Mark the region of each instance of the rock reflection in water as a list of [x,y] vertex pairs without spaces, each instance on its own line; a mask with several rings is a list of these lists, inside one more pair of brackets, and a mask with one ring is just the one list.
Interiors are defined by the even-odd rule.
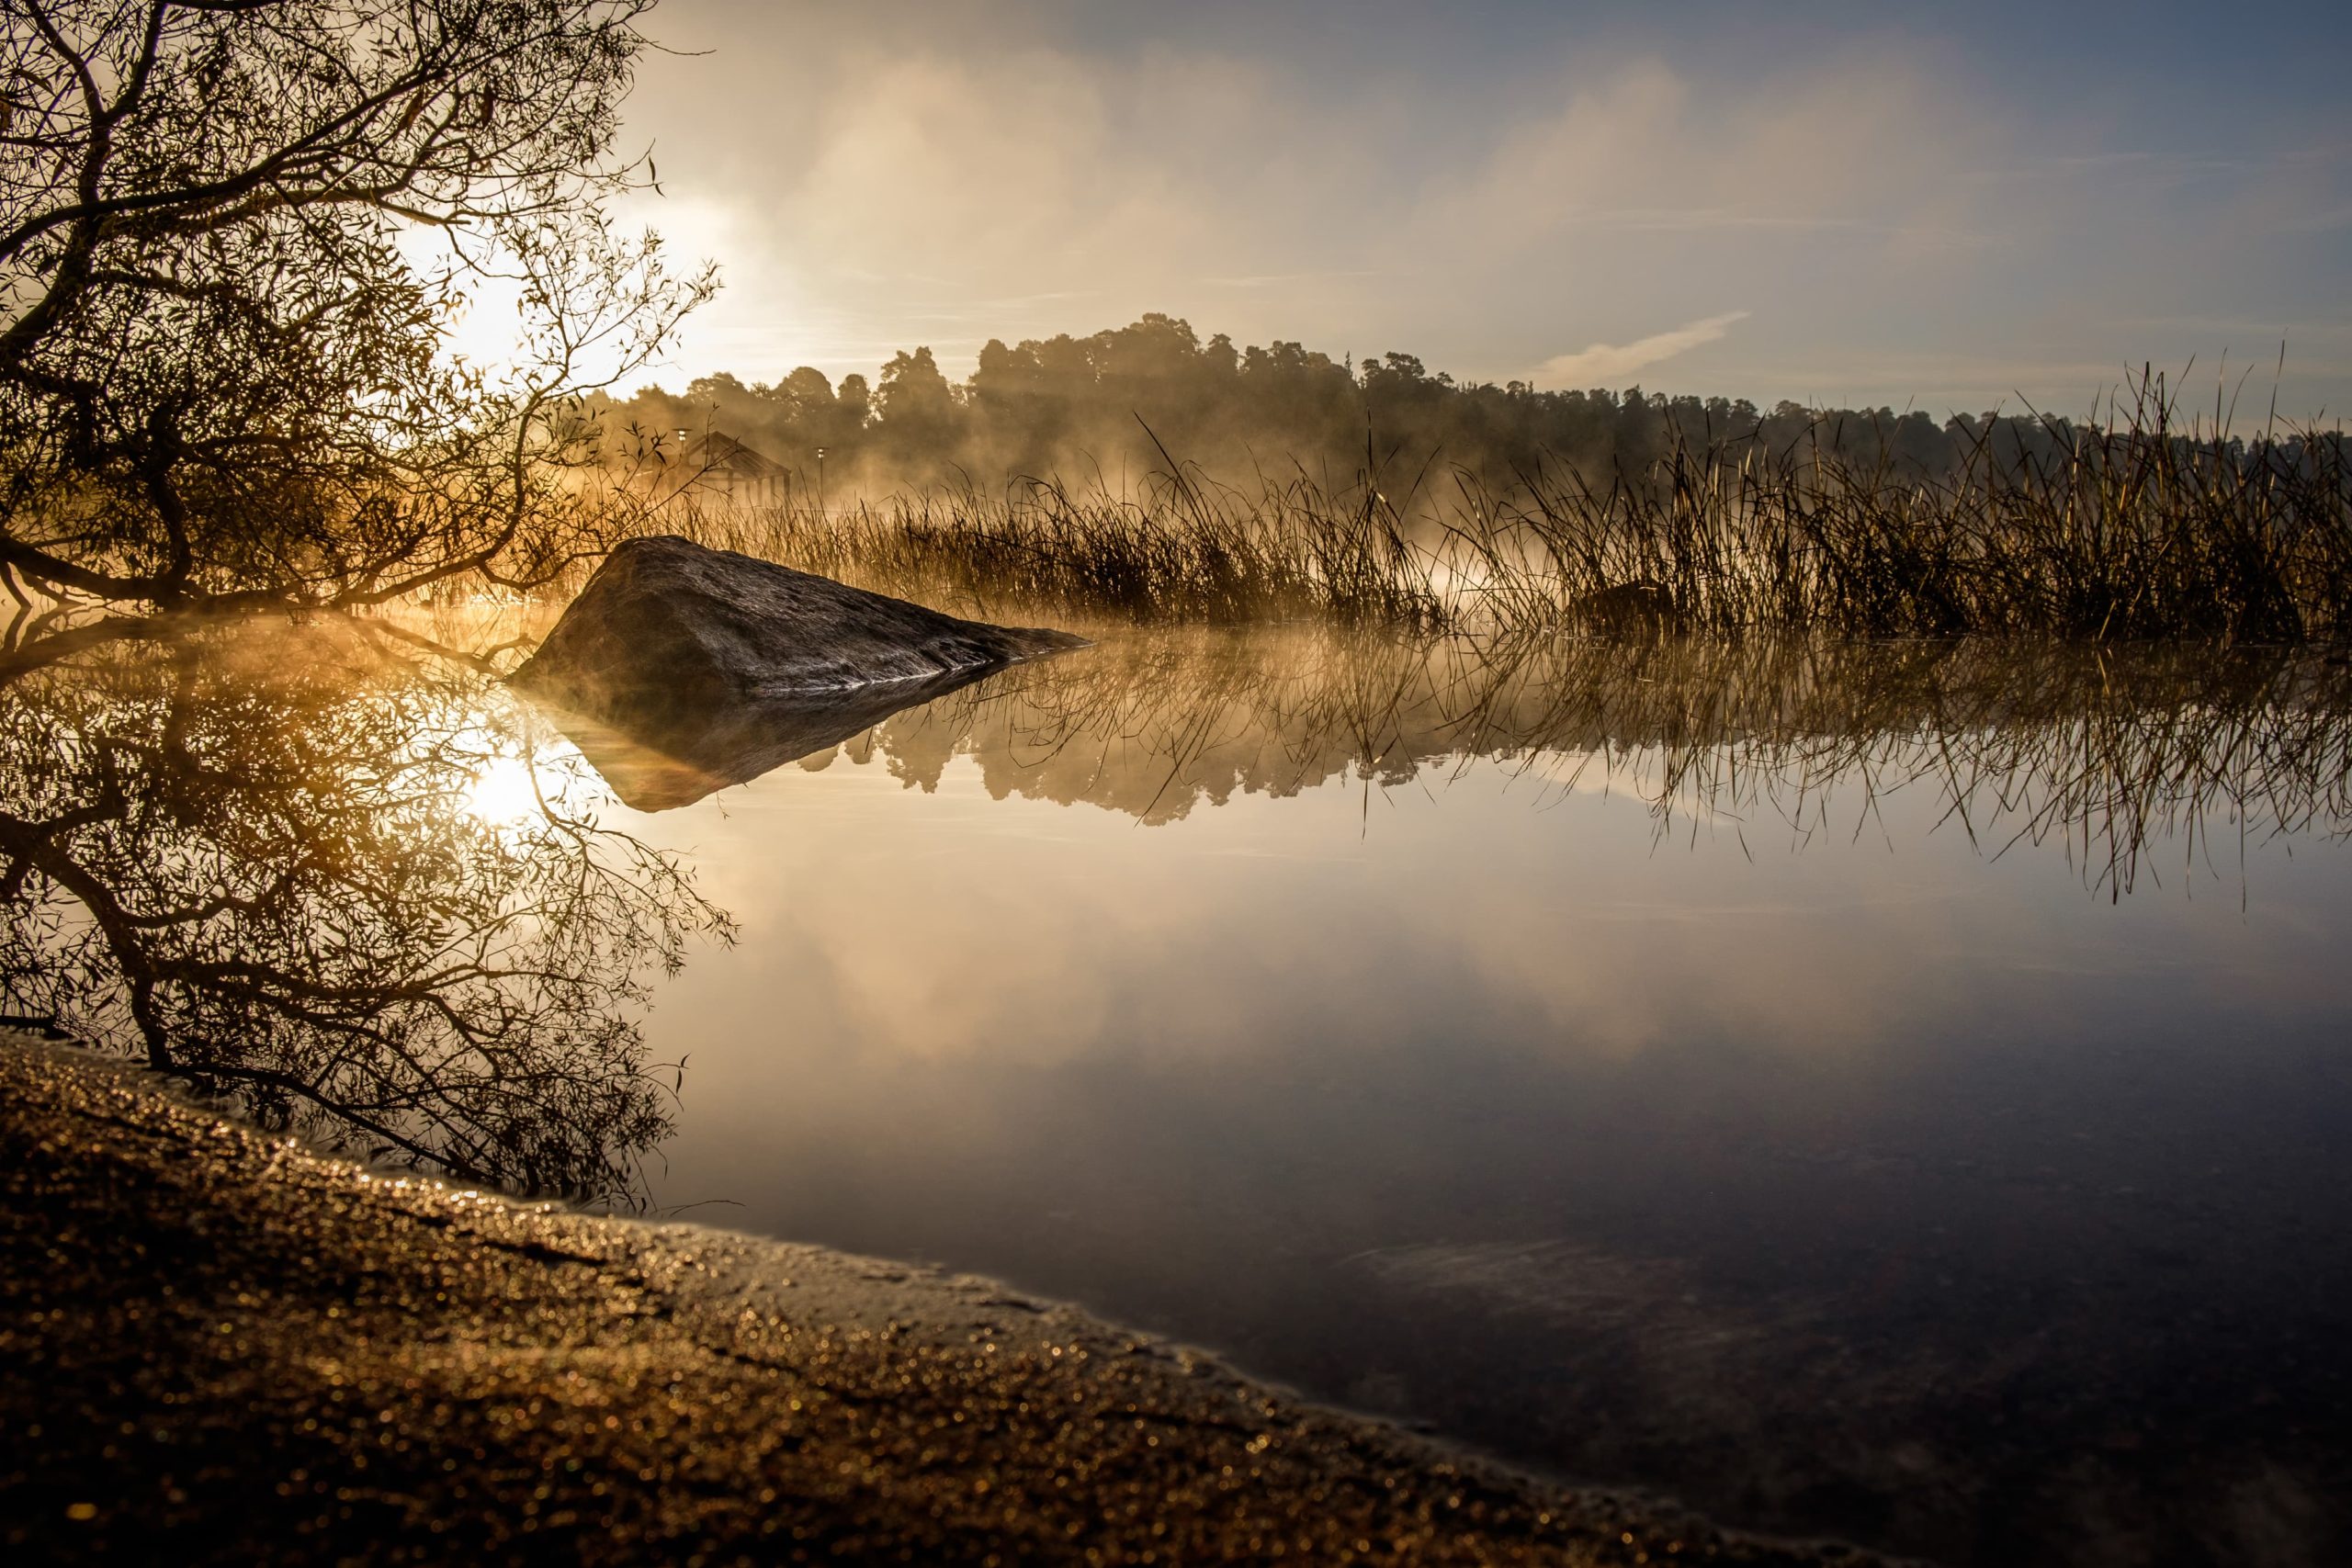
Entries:
[[152,625],[87,640],[55,662],[26,658],[0,690],[0,988],[10,1012],[53,1018],[72,1034],[136,1051],[156,1066],[236,1093],[270,1124],[306,1127],[383,1156],[521,1189],[627,1201],[642,1189],[637,1161],[668,1134],[676,1077],[651,1065],[636,1018],[653,972],[676,969],[695,932],[725,934],[725,916],[696,895],[682,863],[594,819],[602,791],[566,747],[550,750],[492,679],[457,665],[389,659],[362,629],[333,622],[307,628],[270,623],[175,635]]
[[537,696],[531,699],[591,764],[623,804],[648,814],[686,807],[722,788],[750,781],[797,759],[831,749],[899,711],[929,703],[985,678],[991,670],[978,668],[920,681],[878,682],[834,691],[815,691],[731,704],[711,712],[681,711],[665,715],[662,723],[627,730]]

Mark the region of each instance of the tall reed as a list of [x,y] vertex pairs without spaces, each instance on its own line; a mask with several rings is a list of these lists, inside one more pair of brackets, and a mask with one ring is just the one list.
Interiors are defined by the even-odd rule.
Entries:
[[1233,623],[1310,617],[1436,631],[1453,626],[1462,610],[1436,584],[1437,557],[1411,540],[1401,518],[1373,491],[1340,498],[1305,479],[1248,496],[1189,475],[1127,498],[1039,479],[990,498],[967,489],[891,496],[820,513],[814,506],[744,509],[700,502],[690,491],[657,518],[660,525],[714,547],[737,549],[862,585],[973,606],[1031,605],[1134,621]]

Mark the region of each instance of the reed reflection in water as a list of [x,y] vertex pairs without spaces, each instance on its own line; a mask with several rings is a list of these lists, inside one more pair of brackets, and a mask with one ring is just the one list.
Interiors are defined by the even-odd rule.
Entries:
[[2167,870],[2150,851],[2170,841],[2183,871],[2221,866],[2247,841],[2308,832],[2336,838],[2352,826],[2352,667],[2339,655],[2280,649],[1973,642],[1863,643],[1403,639],[1299,629],[1106,634],[1102,650],[1018,667],[801,759],[802,770],[876,759],[909,784],[933,789],[952,759],[969,758],[990,795],[1090,804],[1160,824],[1243,794],[1290,795],[1345,777],[1375,790],[1423,784],[1485,759],[1561,788],[1623,790],[1648,804],[1658,837],[1721,833],[1752,852],[1777,841],[1870,829],[1878,800],[1894,790],[1932,793],[1953,829],[1995,856],[2024,844],[2065,854],[2092,886],[2118,898]]

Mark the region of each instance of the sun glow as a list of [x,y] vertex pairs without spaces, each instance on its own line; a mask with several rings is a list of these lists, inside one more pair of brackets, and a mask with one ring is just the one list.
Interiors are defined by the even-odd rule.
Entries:
[[440,351],[447,360],[474,368],[494,380],[511,378],[527,367],[531,356],[526,351],[520,325],[523,294],[520,287],[505,277],[487,277],[471,280],[464,299],[453,308],[444,326]]
[[465,810],[479,820],[496,826],[515,825],[545,813],[546,807],[537,773],[529,761],[518,757],[502,756],[489,759],[475,772],[465,797]]
[[[465,367],[495,382],[513,378],[530,359],[524,335],[524,289],[512,275],[513,256],[476,236],[465,236],[463,254],[479,265],[460,276],[436,324],[436,356],[444,367]],[[458,241],[448,232],[423,225],[408,225],[396,231],[394,245],[420,278],[441,277],[458,266]]]

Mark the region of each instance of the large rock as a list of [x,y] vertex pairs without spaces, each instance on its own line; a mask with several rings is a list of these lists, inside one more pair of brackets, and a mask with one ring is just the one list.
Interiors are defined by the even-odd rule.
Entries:
[[1085,644],[1071,634],[1037,628],[1010,628],[966,620],[734,552],[713,550],[673,536],[628,540],[612,552],[514,681],[521,687],[558,696],[600,717],[621,717],[650,706],[711,706],[786,694],[837,692],[880,682],[927,681]]
[[681,763],[634,802],[657,810],[762,772],[1015,660],[1085,645],[1085,639],[1052,629],[1004,627],[959,618],[733,552],[712,550],[676,536],[626,541],[609,556],[512,682],[557,709],[570,730],[582,718],[615,733],[640,757]]

